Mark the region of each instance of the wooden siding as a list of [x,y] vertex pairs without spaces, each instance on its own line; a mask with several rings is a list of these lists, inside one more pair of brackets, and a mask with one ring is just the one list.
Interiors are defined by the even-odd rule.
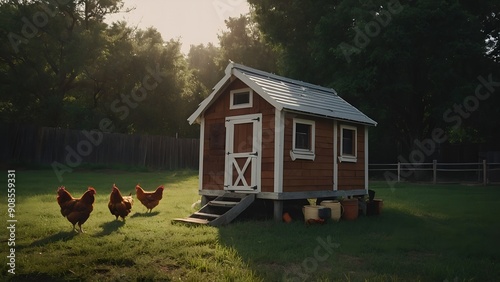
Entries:
[[[337,156],[333,157],[333,120],[290,113],[286,113],[285,118],[283,176],[283,192],[300,192],[333,191],[333,163],[338,161]],[[202,177],[202,190],[224,190],[225,150],[225,140],[226,136],[225,117],[262,113],[263,118],[262,125],[262,146],[261,151],[262,155],[261,170],[261,192],[274,192],[274,153],[275,111],[274,107],[254,92],[253,97],[253,107],[247,108],[230,110],[230,91],[249,87],[237,79],[230,84],[210,107],[205,110],[204,117],[205,123]],[[340,156],[341,125],[349,125],[357,128],[357,159],[356,163],[344,162],[338,163],[338,190],[355,190],[364,189],[365,173],[365,151],[364,125],[357,125],[352,123],[338,122],[337,131],[337,151]],[[293,131],[293,118],[298,118],[315,121],[315,160],[291,159],[290,153],[292,149]]]
[[[333,121],[328,119],[323,119],[287,113],[285,119],[284,161],[283,178],[283,192],[321,191],[324,190],[333,190]],[[298,118],[315,121],[315,160],[291,159],[290,152],[292,150],[293,130],[293,118]]]
[[365,189],[365,152],[365,140],[364,136],[365,134],[365,130],[363,125],[358,125],[350,123],[346,123],[338,122],[338,136],[339,140],[338,145],[338,149],[337,151],[340,156],[341,152],[340,142],[341,134],[341,125],[347,125],[352,126],[357,128],[357,160],[355,163],[347,162],[342,162],[338,164],[338,190],[346,190]]
[[253,104],[251,108],[236,109],[230,110],[230,91],[249,87],[245,84],[237,79],[230,84],[210,107],[204,112],[205,125],[204,144],[202,176],[202,189],[209,190],[224,190],[225,150],[225,139],[226,135],[225,124],[225,118],[231,116],[237,116],[258,113],[262,113],[262,145],[261,150],[262,154],[261,171],[261,192],[274,192],[274,135],[275,119],[274,115],[275,111],[274,107],[254,92],[253,95]]

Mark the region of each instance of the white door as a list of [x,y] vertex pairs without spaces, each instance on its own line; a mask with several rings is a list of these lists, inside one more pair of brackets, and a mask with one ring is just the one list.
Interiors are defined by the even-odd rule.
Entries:
[[260,192],[261,188],[260,172],[261,166],[262,114],[254,114],[252,115],[236,116],[226,118],[226,145],[224,190],[247,192]]

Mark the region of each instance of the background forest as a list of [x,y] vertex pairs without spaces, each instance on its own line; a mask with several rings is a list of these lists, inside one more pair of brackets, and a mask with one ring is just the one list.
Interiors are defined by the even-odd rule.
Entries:
[[226,20],[227,30],[220,33],[218,44],[191,46],[188,55],[181,52],[182,42],[162,37],[154,28],[143,30],[130,26],[125,22],[106,23],[106,16],[124,10],[122,0],[0,0],[0,122],[17,123],[71,129],[98,129],[103,119],[111,120],[113,132],[167,135],[185,137],[198,137],[199,127],[188,125],[186,119],[223,76],[224,69],[230,60],[273,73],[333,88],[346,100],[377,121],[379,125],[370,131],[370,159],[394,162],[398,156],[409,154],[439,132],[446,144],[483,144],[488,151],[500,142],[499,123],[500,111],[500,2],[493,0],[470,1],[462,0],[383,0],[289,1],[248,0],[252,13]]

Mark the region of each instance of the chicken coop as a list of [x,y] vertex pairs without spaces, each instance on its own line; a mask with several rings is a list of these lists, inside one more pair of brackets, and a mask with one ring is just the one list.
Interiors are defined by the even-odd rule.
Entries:
[[358,196],[368,194],[368,127],[378,124],[340,97],[333,89],[298,81],[231,62],[225,70],[225,76],[216,84],[211,93],[188,119],[190,124],[200,124],[199,193],[202,198],[203,209],[189,217],[186,221],[218,225],[228,223],[256,199],[273,201],[275,219],[281,221],[284,201],[302,199]]

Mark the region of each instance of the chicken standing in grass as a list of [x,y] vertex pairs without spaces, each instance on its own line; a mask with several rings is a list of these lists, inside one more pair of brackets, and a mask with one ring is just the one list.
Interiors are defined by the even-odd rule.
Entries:
[[162,198],[164,187],[165,186],[161,185],[153,192],[147,192],[142,189],[138,184],[136,187],[136,195],[139,200],[147,209],[147,211],[151,212],[153,208],[157,206]]
[[133,203],[133,199],[131,195],[127,196],[122,196],[120,191],[117,186],[113,183],[112,191],[110,195],[110,199],[108,205],[109,211],[110,209],[111,214],[116,216],[117,221],[120,216],[124,222],[125,221],[125,217],[131,212],[131,210]]
[[68,219],[69,222],[73,224],[73,230],[78,232],[74,225],[78,224],[80,233],[83,233],[82,226],[86,221],[89,218],[90,214],[93,210],[93,205],[95,198],[96,190],[92,187],[88,187],[88,190],[83,194],[81,198],[73,198],[71,194],[66,190],[64,186],[58,187],[57,194],[58,194],[57,201],[61,209],[61,214]]

